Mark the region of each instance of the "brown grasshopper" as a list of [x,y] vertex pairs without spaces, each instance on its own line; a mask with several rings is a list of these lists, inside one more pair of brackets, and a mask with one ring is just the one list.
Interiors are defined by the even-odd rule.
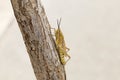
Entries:
[[[58,22],[57,23],[58,29],[53,28],[54,30],[55,37],[55,41],[59,55],[60,55],[60,60],[63,65],[65,65],[70,58],[71,58],[67,53],[69,50],[69,48],[67,48],[65,43],[64,36],[60,28],[61,19],[56,21]],[[68,59],[66,61],[65,58],[68,57]]]

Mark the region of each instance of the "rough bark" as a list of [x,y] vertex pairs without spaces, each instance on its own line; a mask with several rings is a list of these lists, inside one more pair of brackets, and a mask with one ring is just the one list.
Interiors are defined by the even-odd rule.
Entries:
[[59,60],[60,60],[59,57],[58,52],[57,52],[55,44],[51,34],[49,22],[48,21],[43,7],[40,0],[11,0],[12,5],[13,7],[14,13],[18,23],[20,29],[26,46],[28,54],[29,54],[30,60],[32,64],[37,80],[66,80],[66,77],[64,67]]

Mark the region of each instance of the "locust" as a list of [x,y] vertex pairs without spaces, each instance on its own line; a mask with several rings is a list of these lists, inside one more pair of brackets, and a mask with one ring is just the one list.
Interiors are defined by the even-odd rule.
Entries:
[[[57,47],[57,51],[58,51],[61,63],[64,65],[68,62],[71,57],[69,56],[67,52],[71,49],[67,48],[65,43],[64,36],[62,32],[60,27],[61,19],[60,17],[60,20],[57,20],[57,24],[58,28],[57,29],[53,28],[54,30],[55,42]],[[67,61],[66,59],[67,57]]]

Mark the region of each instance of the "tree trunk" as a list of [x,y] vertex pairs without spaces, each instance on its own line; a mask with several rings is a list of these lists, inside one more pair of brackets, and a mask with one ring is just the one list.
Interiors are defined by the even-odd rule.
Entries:
[[54,40],[51,34],[50,26],[47,18],[43,7],[40,0],[11,0],[12,5],[13,7],[14,13],[18,23],[20,29],[26,46],[28,54],[29,54],[30,60],[32,64],[37,80],[66,80],[66,76],[64,66],[61,64],[58,53],[56,49],[56,44],[55,46]]

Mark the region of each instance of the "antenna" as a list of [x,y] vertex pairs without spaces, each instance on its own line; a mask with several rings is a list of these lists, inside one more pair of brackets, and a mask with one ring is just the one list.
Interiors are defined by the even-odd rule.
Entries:
[[61,17],[59,21],[57,18],[57,25],[60,30],[61,19]]

